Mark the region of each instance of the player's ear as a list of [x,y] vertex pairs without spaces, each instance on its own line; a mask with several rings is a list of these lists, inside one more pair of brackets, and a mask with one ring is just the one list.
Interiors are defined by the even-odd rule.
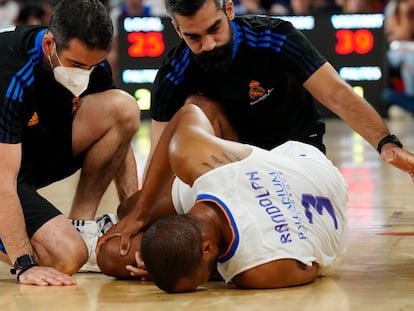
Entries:
[[225,10],[226,14],[230,20],[233,20],[235,16],[234,4],[232,0],[227,0],[225,4]]
[[212,259],[216,259],[218,255],[218,249],[211,239],[206,239],[202,241],[201,247],[202,257],[204,261],[209,261]]
[[54,37],[52,33],[48,31],[47,31],[43,37],[42,42],[42,46],[43,52],[45,56],[49,56],[52,54],[54,43]]

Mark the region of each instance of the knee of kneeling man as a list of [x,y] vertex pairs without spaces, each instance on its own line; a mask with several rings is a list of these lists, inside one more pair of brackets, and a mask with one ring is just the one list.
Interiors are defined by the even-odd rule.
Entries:
[[140,123],[140,109],[138,104],[135,98],[123,92],[119,93],[117,101],[119,102],[115,106],[116,112],[115,116],[117,116],[119,123],[124,127],[134,133],[139,129]]
[[190,94],[186,99],[184,103],[184,105],[189,104],[197,105],[198,106],[204,110],[205,109],[211,109],[211,107],[217,107],[218,103],[215,101],[209,98],[204,95],[198,94]]
[[51,265],[60,271],[65,273],[71,275],[75,273],[85,264],[89,257],[88,252],[86,245],[82,244],[77,244],[74,243],[61,247],[61,252],[54,255],[54,264]]
[[110,118],[115,125],[125,130],[129,130],[134,133],[138,130],[140,123],[140,109],[136,99],[125,91],[118,89],[112,89],[104,92],[93,94],[83,100],[91,101],[99,103],[102,112],[105,113],[105,118]]
[[194,94],[187,97],[185,101],[185,105],[192,104],[197,106],[202,109],[204,113],[210,120],[210,121],[218,116],[226,114],[221,104],[218,102],[207,97],[203,95]]

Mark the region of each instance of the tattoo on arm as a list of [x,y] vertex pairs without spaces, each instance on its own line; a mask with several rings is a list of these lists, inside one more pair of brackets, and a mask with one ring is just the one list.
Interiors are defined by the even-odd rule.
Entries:
[[211,155],[212,160],[216,163],[220,164],[224,164],[224,161],[220,159],[216,156],[215,155]]
[[242,159],[234,153],[233,152],[229,152],[227,153],[223,153],[223,156],[227,159],[229,163],[239,161]]
[[202,165],[205,166],[210,169],[214,169],[215,167],[208,163],[204,162],[203,161]]
[[213,169],[222,165],[238,161],[242,160],[241,159],[241,158],[232,152],[224,152],[218,157],[217,155],[211,154],[210,157],[212,161],[210,162],[203,162],[202,165],[208,167],[209,169]]

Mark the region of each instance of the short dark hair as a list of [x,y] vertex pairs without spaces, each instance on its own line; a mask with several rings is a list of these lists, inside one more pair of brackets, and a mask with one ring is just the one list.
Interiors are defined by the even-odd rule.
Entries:
[[180,279],[191,275],[200,265],[202,258],[201,246],[202,238],[201,232],[194,221],[186,215],[173,215],[161,219],[154,223],[144,234],[141,244],[141,256],[145,264],[147,270],[155,284],[161,289],[169,293],[173,292],[177,285]]
[[[211,0],[165,0],[166,10],[171,17],[174,18],[174,14],[185,16],[193,16],[206,2]],[[225,2],[228,0],[214,0],[216,4],[217,9],[225,9]]]
[[49,30],[54,36],[56,43],[58,49],[66,49],[70,40],[75,38],[80,40],[90,49],[96,49],[110,51],[113,34],[113,26],[107,10],[101,2],[97,0],[61,0],[55,7],[49,25]]

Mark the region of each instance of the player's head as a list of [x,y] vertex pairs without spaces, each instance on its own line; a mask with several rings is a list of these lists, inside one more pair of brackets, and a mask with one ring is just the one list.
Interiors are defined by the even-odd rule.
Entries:
[[207,255],[203,251],[203,240],[201,231],[196,221],[187,215],[175,215],[163,218],[159,220],[146,231],[141,242],[141,255],[147,269],[152,279],[159,288],[169,293],[193,291],[201,284],[207,282],[214,269],[216,261],[214,257]]
[[71,39],[77,39],[83,43],[87,48],[93,50],[95,49],[100,50],[109,51],[111,46],[113,33],[113,27],[112,22],[104,5],[98,0],[62,0],[55,6],[50,22],[48,31],[53,34],[58,52],[67,48]]
[[191,1],[187,0],[166,0],[165,3],[167,11],[173,19],[176,14],[189,17],[194,15],[204,6],[206,2],[210,1],[214,1],[217,9],[225,11],[225,6],[226,0],[195,0]]
[[172,18],[175,29],[180,37],[184,40],[191,51],[195,62],[206,72],[214,73],[226,70],[232,63],[234,43],[233,32],[230,22],[234,17],[234,8],[232,0],[197,0],[193,1],[185,0],[166,0],[166,8]]

